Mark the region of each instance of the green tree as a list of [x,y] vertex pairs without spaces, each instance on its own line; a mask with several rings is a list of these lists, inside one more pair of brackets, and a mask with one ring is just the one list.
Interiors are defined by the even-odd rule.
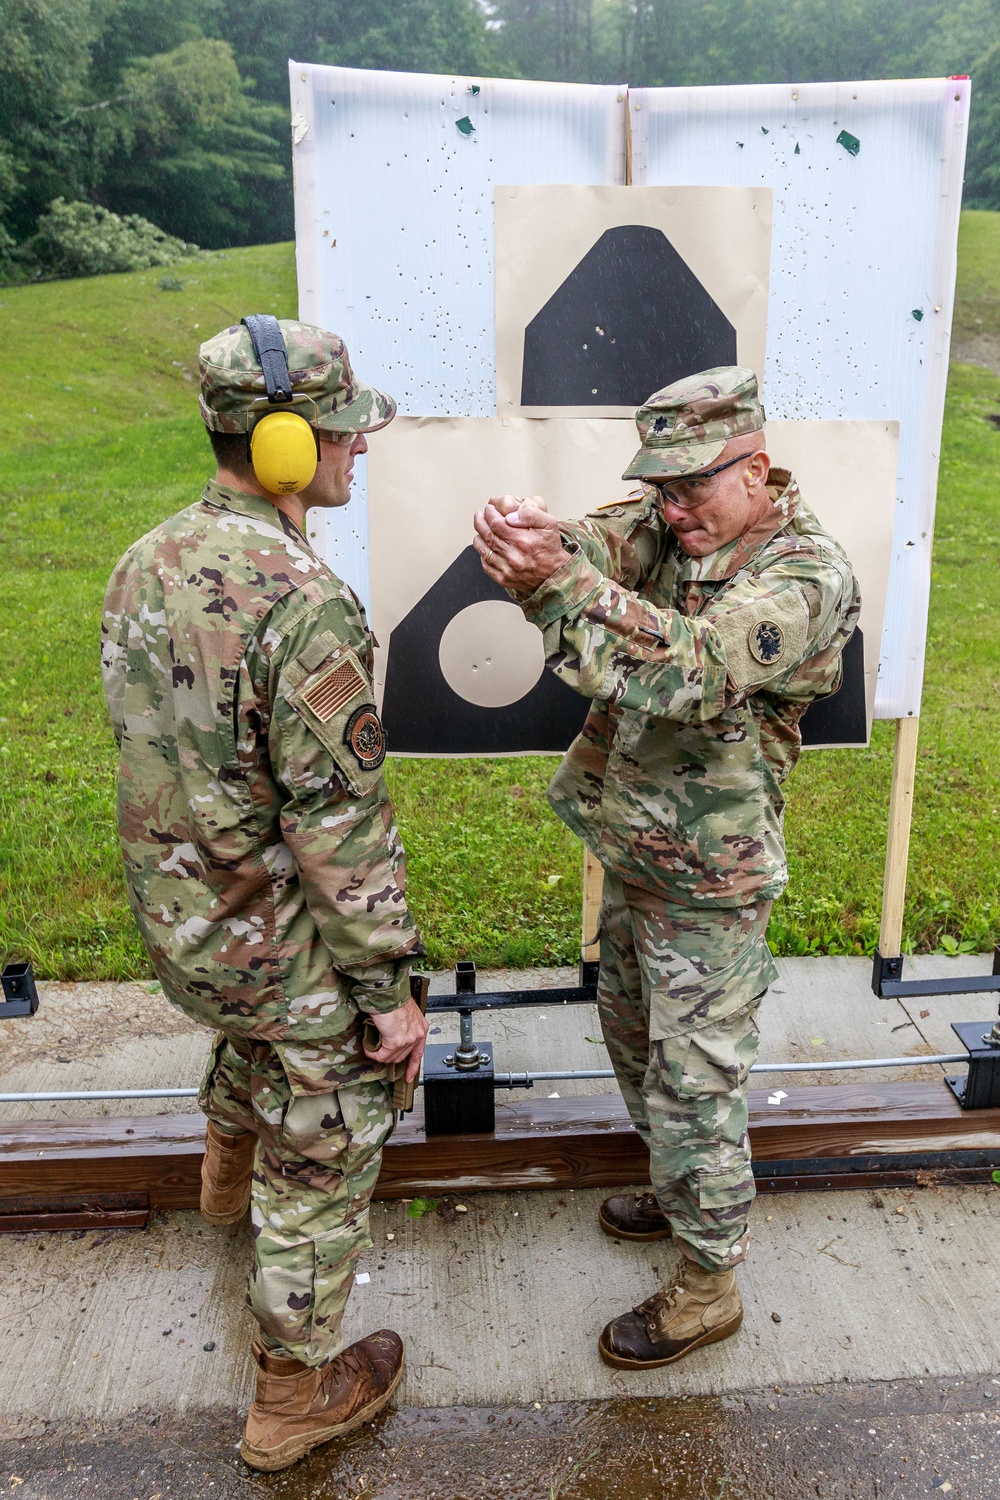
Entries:
[[970,206],[1000,210],[1000,42],[979,57],[973,67],[973,106],[966,174],[966,202]]
[[487,16],[477,0],[214,0],[213,18],[205,27],[230,43],[242,73],[256,81],[259,97],[288,106],[287,58],[347,66],[408,71],[485,74],[496,71],[496,53],[487,26]]
[[94,191],[100,202],[119,213],[138,213],[175,235],[209,246],[252,242],[260,237],[276,239],[289,232],[287,171],[283,163],[287,108],[252,101],[227,43],[220,40],[186,41],[168,53],[140,59],[124,69],[112,107],[100,117],[94,153],[104,164]]
[[938,75],[969,74],[972,80],[972,104],[964,199],[968,206],[1000,209],[1000,42],[1000,0],[963,0],[960,4],[946,11],[916,58],[916,70]]
[[90,88],[97,99],[115,93],[125,68],[139,59],[169,52],[187,41],[197,40],[210,31],[215,8],[213,0],[108,0],[91,0],[94,29],[89,77]]
[[86,101],[92,21],[89,0],[0,0],[0,228],[17,241],[30,234],[40,213],[62,192],[72,199],[84,195],[88,169],[87,139],[77,111]]
[[507,71],[516,71],[523,76],[564,81],[616,82],[625,80],[622,70],[623,38],[630,24],[632,7],[623,5],[621,0],[499,0],[489,8],[496,31],[496,50]]

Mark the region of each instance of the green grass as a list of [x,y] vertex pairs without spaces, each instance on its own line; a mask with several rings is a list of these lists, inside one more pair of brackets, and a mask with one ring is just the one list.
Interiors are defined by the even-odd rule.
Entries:
[[[125,978],[150,972],[126,903],[113,820],[113,746],[100,689],[98,647],[101,598],[112,564],[132,539],[195,496],[212,466],[195,405],[198,339],[255,307],[291,316],[295,303],[293,248],[269,246],[208,256],[178,270],[183,292],[161,292],[158,271],[0,291],[7,343],[6,442],[0,469],[0,955],[29,957],[43,978]],[[909,949],[983,947],[1000,937],[1000,643],[1000,434],[984,418],[1000,409],[1000,375],[974,366],[954,366],[949,390],[906,929]],[[529,964],[574,961],[579,949],[580,847],[548,810],[542,793],[554,761],[393,761],[387,772],[408,852],[411,898],[435,964],[470,955],[483,963]],[[770,937],[778,952],[868,953],[877,938],[893,727],[878,723],[869,750],[807,754],[791,782],[787,826],[792,877],[789,894],[776,906]],[[964,215],[959,316],[1000,333],[1000,215]]]
[[956,346],[978,346],[984,338],[992,343],[992,363],[995,369],[1000,361],[1000,214],[981,210],[968,210],[962,214],[959,238],[959,276],[953,323],[953,339]]
[[[909,950],[981,950],[1000,940],[1000,631],[1000,433],[984,418],[1000,409],[1000,374],[970,366],[953,364],[950,377],[940,478],[924,695],[922,705],[904,946]],[[894,732],[892,724],[876,723],[869,750],[806,754],[791,783],[787,821],[791,879],[788,892],[776,906],[770,936],[780,952],[871,952],[877,940]]]

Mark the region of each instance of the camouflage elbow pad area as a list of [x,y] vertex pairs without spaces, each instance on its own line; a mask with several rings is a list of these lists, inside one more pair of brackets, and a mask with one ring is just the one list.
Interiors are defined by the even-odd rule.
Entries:
[[597,1004],[605,1040],[633,1124],[649,1147],[651,1183],[682,1253],[713,1271],[737,1265],[746,1255],[750,1206],[755,1194],[748,1133],[747,1083],[758,1045],[757,1010],[764,991],[777,975],[766,941],[770,902],[735,908],[696,909],[669,904],[607,873],[601,916],[601,963]]

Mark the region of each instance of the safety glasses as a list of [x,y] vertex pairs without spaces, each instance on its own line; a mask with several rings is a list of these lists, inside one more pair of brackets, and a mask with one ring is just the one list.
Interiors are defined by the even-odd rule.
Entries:
[[682,509],[693,509],[709,498],[713,488],[711,482],[717,475],[734,465],[752,458],[753,454],[740,454],[724,463],[692,475],[682,476],[670,481],[649,481],[664,498],[669,498],[674,505]]

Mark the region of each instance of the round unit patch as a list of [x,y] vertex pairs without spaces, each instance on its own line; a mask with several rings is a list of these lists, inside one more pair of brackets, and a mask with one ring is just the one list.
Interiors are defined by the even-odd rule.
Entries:
[[377,769],[384,760],[386,752],[386,738],[374,704],[363,704],[352,713],[344,730],[343,741],[351,750],[362,769],[369,771]]
[[781,659],[784,651],[784,636],[781,628],[775,621],[761,620],[750,629],[748,636],[748,648],[753,657],[762,665],[773,665]]

